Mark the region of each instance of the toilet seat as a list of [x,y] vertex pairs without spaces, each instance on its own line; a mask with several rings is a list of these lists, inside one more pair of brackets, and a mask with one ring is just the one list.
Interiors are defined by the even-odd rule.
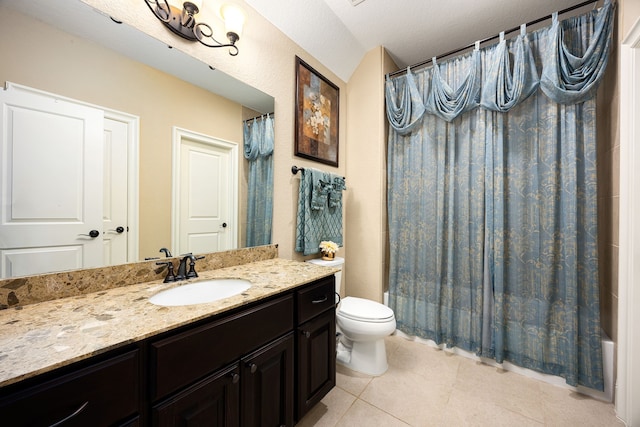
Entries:
[[382,304],[369,300],[356,297],[348,297],[343,298],[338,308],[337,314],[345,318],[357,321],[376,323],[388,322],[394,318],[394,313],[390,308]]

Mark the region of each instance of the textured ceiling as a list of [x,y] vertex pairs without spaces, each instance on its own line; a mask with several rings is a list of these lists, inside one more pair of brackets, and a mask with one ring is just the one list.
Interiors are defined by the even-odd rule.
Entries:
[[352,0],[244,0],[252,7],[343,80],[347,82],[366,52],[377,46],[384,46],[400,68],[408,66],[495,35],[501,31],[510,29],[582,2],[582,0],[366,0],[353,7]]

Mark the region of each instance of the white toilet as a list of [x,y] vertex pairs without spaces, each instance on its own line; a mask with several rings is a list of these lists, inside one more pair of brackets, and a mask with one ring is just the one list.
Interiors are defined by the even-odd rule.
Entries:
[[[341,333],[340,340],[337,347],[337,361],[351,369],[365,374],[377,376],[383,374],[388,369],[384,338],[395,331],[396,325],[394,313],[389,307],[371,300],[354,297],[345,297],[340,302],[336,310],[337,331]],[[330,261],[319,259],[307,260],[311,263],[324,266],[341,267],[344,263],[344,258],[337,257]],[[335,273],[336,291],[339,296],[341,284],[342,271]]]

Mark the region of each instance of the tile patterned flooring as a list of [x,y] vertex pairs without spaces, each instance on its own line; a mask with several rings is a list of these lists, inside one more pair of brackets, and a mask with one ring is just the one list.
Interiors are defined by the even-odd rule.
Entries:
[[615,415],[614,406],[554,385],[483,364],[462,356],[451,354],[394,334],[386,339],[389,368],[385,374],[379,377],[367,376],[337,365],[337,386],[301,420],[298,426],[364,426],[368,427],[425,426],[574,426],[586,427],[625,426]]

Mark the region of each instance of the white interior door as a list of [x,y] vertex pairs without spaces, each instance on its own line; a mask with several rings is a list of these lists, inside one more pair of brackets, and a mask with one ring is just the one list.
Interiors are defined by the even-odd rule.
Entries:
[[122,264],[128,262],[128,211],[127,207],[128,179],[127,167],[128,163],[128,124],[121,121],[105,118],[104,122],[103,157],[104,178],[103,183],[103,265],[109,265]]
[[102,151],[103,111],[9,83],[6,90],[0,92],[2,115],[0,123],[0,187],[2,203],[0,207],[0,278],[79,268],[99,266],[102,262],[103,170]]
[[174,132],[174,222],[174,254],[194,253],[194,254],[234,249],[237,241],[237,145],[176,128]]

